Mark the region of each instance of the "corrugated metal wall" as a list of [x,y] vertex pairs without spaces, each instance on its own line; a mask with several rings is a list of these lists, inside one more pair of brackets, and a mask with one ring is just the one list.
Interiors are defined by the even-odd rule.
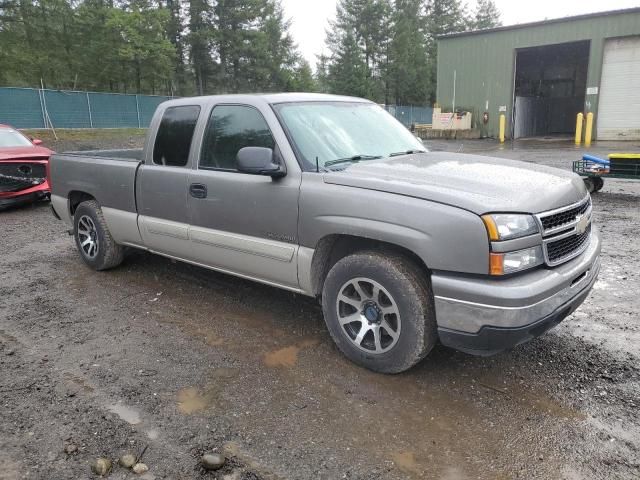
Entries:
[[46,114],[55,128],[146,128],[149,124],[157,106],[172,97],[70,91],[30,89],[26,88],[0,88],[0,123],[6,123],[18,128],[47,128]]
[[[481,118],[483,112],[487,111],[490,117],[487,125],[478,124],[484,135],[496,137],[498,133],[498,120],[502,106],[507,119],[507,137],[511,136],[510,126],[513,107],[514,67],[516,49],[584,40],[590,41],[589,64],[587,78],[587,88],[600,86],[603,50],[606,38],[640,35],[640,8],[627,11],[575,19],[568,18],[561,21],[440,39],[438,45],[437,101],[445,109],[451,109],[455,99],[455,106],[472,111],[475,119]],[[585,112],[593,112],[597,122],[598,94],[587,94],[585,100]]]

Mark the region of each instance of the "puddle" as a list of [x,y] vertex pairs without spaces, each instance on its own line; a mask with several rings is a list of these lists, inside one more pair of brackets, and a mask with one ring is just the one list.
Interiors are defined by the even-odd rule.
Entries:
[[211,393],[204,394],[194,387],[190,387],[182,389],[178,393],[178,409],[185,414],[191,414],[203,411],[209,408],[212,404],[213,399]]
[[224,344],[224,339],[221,338],[213,334],[209,333],[205,333],[204,335],[205,341],[206,344],[213,347],[220,346]]
[[74,375],[66,371],[63,375],[64,379],[71,384],[70,388],[76,391],[73,393],[77,393],[80,391],[87,394],[90,394],[94,392],[94,388],[90,385],[82,378]]
[[117,414],[121,419],[132,425],[136,425],[142,422],[138,411],[121,403],[109,405],[108,404],[107,409],[113,413]]
[[318,344],[317,340],[306,340],[297,345],[294,345],[269,352],[264,355],[264,363],[269,367],[292,367],[296,365],[298,360],[298,355],[302,349],[309,348]]
[[392,454],[393,461],[399,469],[405,473],[413,474],[418,475],[422,473],[422,469],[416,461],[414,452],[407,451],[405,452],[396,452]]

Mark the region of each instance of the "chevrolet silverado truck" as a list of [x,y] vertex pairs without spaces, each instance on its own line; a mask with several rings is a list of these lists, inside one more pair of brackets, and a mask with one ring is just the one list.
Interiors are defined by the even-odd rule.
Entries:
[[487,355],[506,350],[542,334],[572,313],[588,295],[599,272],[600,237],[592,219],[592,201],[580,177],[568,171],[514,161],[461,154],[428,152],[417,138],[380,107],[363,99],[314,94],[272,94],[217,96],[171,100],[160,105],[153,117],[143,149],[59,154],[52,157],[50,170],[53,212],[71,228],[81,259],[94,270],[112,269],[122,262],[125,248],[132,247],[320,299],[328,330],[340,350],[355,363],[378,372],[395,373],[407,370],[426,356],[437,342],[471,354]]

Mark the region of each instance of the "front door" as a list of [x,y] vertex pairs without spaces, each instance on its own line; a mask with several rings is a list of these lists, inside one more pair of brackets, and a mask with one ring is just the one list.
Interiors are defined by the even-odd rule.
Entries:
[[199,106],[175,106],[166,109],[159,124],[151,155],[145,159],[145,164],[141,167],[137,184],[137,195],[140,231],[145,244],[151,250],[189,260],[189,234],[188,187],[191,170],[190,151],[200,110]]
[[190,232],[192,253],[205,265],[255,279],[293,288],[298,288],[297,269],[297,227],[300,175],[290,175],[277,179],[266,176],[239,173],[236,167],[236,154],[242,147],[257,146],[274,149],[275,155],[279,156],[279,151],[267,122],[258,109],[247,105],[218,105],[213,108],[204,133],[198,166],[192,170],[188,203],[191,214]]

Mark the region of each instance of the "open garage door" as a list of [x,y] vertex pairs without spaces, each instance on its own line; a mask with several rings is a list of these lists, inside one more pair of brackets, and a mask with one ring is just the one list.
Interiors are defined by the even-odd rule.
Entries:
[[513,138],[547,136],[571,136],[575,133],[576,115],[584,110],[586,83],[590,45],[589,40],[521,49],[516,50],[516,66],[514,94]]
[[640,140],[640,36],[629,37],[607,40],[605,44],[597,123],[597,135],[599,140]]

